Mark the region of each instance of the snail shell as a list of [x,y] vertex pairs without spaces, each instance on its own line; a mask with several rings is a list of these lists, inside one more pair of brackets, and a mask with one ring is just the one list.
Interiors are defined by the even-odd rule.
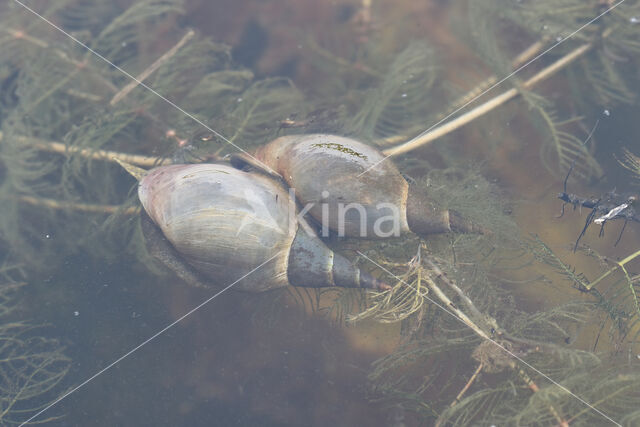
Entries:
[[254,154],[255,159],[243,154],[233,155],[231,161],[235,167],[250,165],[270,175],[279,174],[289,186],[295,188],[295,194],[303,206],[311,206],[308,212],[315,220],[342,235],[378,238],[388,237],[411,231],[421,235],[449,232],[485,232],[480,227],[464,219],[454,211],[441,209],[416,188],[410,187],[395,165],[378,150],[361,142],[348,138],[332,135],[313,134],[280,137],[261,147]]
[[223,286],[239,281],[233,288],[246,291],[258,292],[290,285],[315,287],[336,286],[387,289],[387,285],[361,271],[345,258],[333,252],[307,227],[297,218],[295,204],[284,187],[263,174],[245,172],[223,164],[166,165],[152,170],[139,180],[139,197],[147,214],[171,245],[180,258],[205,278]]

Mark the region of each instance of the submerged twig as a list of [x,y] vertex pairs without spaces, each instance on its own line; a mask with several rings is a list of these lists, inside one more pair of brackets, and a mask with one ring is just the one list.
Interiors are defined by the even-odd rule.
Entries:
[[429,257],[425,257],[425,261],[430,268],[436,275],[436,277],[446,283],[462,300],[465,304],[471,313],[479,319],[483,318],[483,316],[472,301],[458,286],[455,282],[449,279],[446,275]]
[[[383,150],[383,153],[388,156],[395,156],[406,153],[431,142],[457,129],[500,106],[520,94],[519,88],[512,88],[469,111],[446,123],[436,127],[402,144]],[[556,73],[587,53],[594,47],[594,43],[585,43],[540,71],[521,85],[522,89],[529,89]],[[603,38],[607,35],[603,33]]]
[[[477,85],[472,89],[452,103],[451,108],[437,117],[437,121],[444,119],[461,107],[470,102],[486,90],[499,81],[498,76],[492,75]],[[548,38],[542,38],[528,47],[515,57],[511,63],[511,69],[518,69],[533,58],[540,53],[548,41]]]
[[[526,372],[514,364],[510,367],[517,372],[519,376],[527,385],[531,389],[534,394],[540,391],[540,388]],[[560,413],[552,403],[548,403],[548,407],[549,411],[556,420],[559,426],[564,427],[569,427],[569,422],[562,417]]]
[[306,47],[312,50],[319,55],[328,60],[343,68],[356,70],[365,74],[378,78],[382,76],[380,73],[361,63],[353,63],[342,58],[319,46],[313,39],[309,39],[306,44]]
[[[59,142],[50,141],[34,137],[18,136],[13,137],[20,143],[32,146],[40,150],[62,154],[77,154],[83,157],[91,159],[110,161],[117,159],[121,161],[139,166],[148,167],[152,167],[172,163],[171,159],[140,155],[123,153],[109,150],[98,150],[69,146]],[[0,144],[4,136],[0,131]]]
[[[464,396],[473,383],[478,377],[484,367],[482,361],[478,366],[474,372],[471,377],[463,387],[456,397],[448,407],[451,408],[461,401]],[[436,420],[435,427],[440,427],[443,421],[442,416]]]
[[137,215],[140,211],[140,207],[125,207],[121,205],[110,205],[90,204],[66,201],[22,195],[17,197],[21,202],[36,206],[45,207],[60,210],[68,210],[92,213],[96,213],[113,214],[117,213],[125,215]]
[[429,288],[440,301],[444,303],[446,307],[452,311],[461,321],[471,329],[479,336],[484,339],[490,340],[490,338],[482,328],[481,328],[475,323],[461,310],[450,299],[438,286],[430,277],[426,281]]
[[616,266],[613,267],[603,274],[597,279],[593,282],[589,284],[584,288],[589,291],[597,284],[614,272],[619,269],[623,272],[626,281],[628,285],[631,296],[633,300],[634,305],[635,313],[640,319],[640,309],[639,296],[634,286],[634,281],[625,267],[625,265],[633,260],[639,256],[640,256],[640,250],[637,251],[618,262],[616,262]]
[[45,41],[31,36],[23,31],[13,28],[1,28],[0,30],[11,35],[14,39],[26,41],[35,45],[42,48],[48,48],[49,44]]
[[117,87],[110,81],[102,76],[102,74],[93,70],[90,63],[76,60],[70,57],[68,53],[60,49],[51,47],[46,41],[30,35],[19,29],[11,28],[0,28],[0,31],[3,31],[9,34],[16,40],[23,40],[42,49],[50,49],[60,59],[68,63],[78,70],[89,70],[93,71],[87,74],[90,78],[94,79],[110,91],[115,93],[117,91]]
[[117,93],[115,95],[110,101],[110,105],[113,106],[125,97],[136,87],[139,85],[161,66],[173,57],[181,47],[185,45],[195,34],[194,30],[189,30],[176,45],[171,48],[140,74]]
[[[427,270],[423,270],[421,253],[422,245],[420,245],[416,254],[407,264],[409,268],[408,272],[400,276],[395,275],[365,255],[358,251],[359,254],[393,276],[398,281],[398,285],[388,291],[374,295],[379,297],[375,304],[364,312],[355,316],[350,320],[358,320],[373,315],[383,319],[391,313],[396,317],[393,321],[402,320],[409,315],[398,316],[396,306],[397,302],[392,299],[397,290],[410,289],[409,297],[402,294],[403,306],[407,304],[406,298],[413,301],[409,314],[417,311],[426,299],[438,305],[434,299],[429,297],[422,289],[422,282],[424,282],[429,291],[444,305],[439,308],[447,310],[471,329],[479,336],[486,340],[491,340],[487,333],[462,311],[457,306],[442,290],[431,276]],[[415,275],[417,280],[410,284],[405,280]],[[441,276],[436,273],[436,279]]]
[[636,177],[640,179],[640,158],[628,150],[629,149],[624,148],[623,151],[624,158],[618,160],[621,165],[633,173]]
[[[500,346],[494,341],[484,341],[475,348],[471,356],[480,363],[478,369],[482,368],[486,373],[497,373],[509,368],[514,371],[533,393],[540,393],[540,388],[535,382],[514,360],[513,353],[522,350],[516,350],[513,346],[513,342],[505,339],[501,341]],[[551,402],[547,403],[549,411],[556,420],[559,425],[565,427],[569,425]],[[453,403],[450,407],[454,407]]]

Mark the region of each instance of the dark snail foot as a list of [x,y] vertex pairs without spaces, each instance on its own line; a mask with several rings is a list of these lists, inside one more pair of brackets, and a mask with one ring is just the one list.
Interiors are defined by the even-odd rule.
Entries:
[[150,255],[161,263],[174,273],[182,280],[190,286],[206,288],[212,287],[204,280],[200,276],[192,267],[182,260],[180,256],[167,239],[163,235],[159,228],[158,228],[144,211],[141,214],[141,226],[147,249]]

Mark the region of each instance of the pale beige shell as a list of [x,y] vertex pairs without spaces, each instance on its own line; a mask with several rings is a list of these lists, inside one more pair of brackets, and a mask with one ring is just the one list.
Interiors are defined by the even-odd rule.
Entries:
[[[227,286],[237,281],[234,289],[257,292],[288,285],[287,269],[290,248],[298,227],[297,222],[288,220],[295,208],[286,190],[265,176],[239,171],[227,165],[215,164],[195,164],[166,166],[151,170],[139,183],[139,197],[145,210],[164,235],[187,262],[219,286]],[[251,278],[241,279],[250,273]]]

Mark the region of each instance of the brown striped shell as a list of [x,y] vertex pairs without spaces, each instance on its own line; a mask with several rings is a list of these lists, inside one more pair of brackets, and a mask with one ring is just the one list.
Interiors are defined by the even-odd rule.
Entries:
[[[344,235],[351,236],[365,235],[372,237],[384,237],[390,230],[385,229],[384,218],[396,214],[399,234],[409,231],[406,213],[406,204],[408,193],[408,185],[392,161],[384,160],[384,155],[373,147],[352,139],[333,135],[314,134],[281,137],[255,151],[255,157],[280,173],[290,186],[294,187],[296,196],[303,206],[314,203],[308,213],[320,223],[324,220],[329,229],[340,231],[340,219],[344,216]],[[364,207],[366,222],[361,221],[360,213],[355,206],[349,207],[349,203]],[[373,230],[377,221],[384,221],[380,225],[381,230]],[[327,215],[323,215],[323,204]]]
[[420,191],[410,187],[392,161],[375,148],[353,139],[332,135],[312,134],[280,137],[256,150],[252,157],[242,154],[232,156],[232,162],[237,168],[248,164],[270,175],[279,175],[295,192],[295,196],[312,217],[325,228],[337,231],[339,235],[373,238],[386,238],[410,231],[423,235],[453,231],[468,232],[485,232],[481,228],[464,219],[456,212],[441,209]]

